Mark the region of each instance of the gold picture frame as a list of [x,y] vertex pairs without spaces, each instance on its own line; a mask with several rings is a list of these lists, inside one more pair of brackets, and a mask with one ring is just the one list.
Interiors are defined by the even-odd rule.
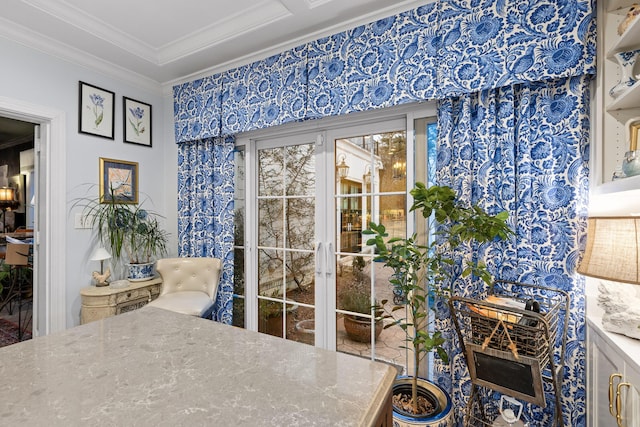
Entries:
[[635,118],[630,121],[628,126],[629,130],[630,151],[634,151],[638,150],[638,146],[640,146],[640,118]]
[[99,165],[99,195],[101,203],[110,203],[114,201],[118,203],[125,203],[138,204],[138,162],[133,162],[104,158],[101,157]]

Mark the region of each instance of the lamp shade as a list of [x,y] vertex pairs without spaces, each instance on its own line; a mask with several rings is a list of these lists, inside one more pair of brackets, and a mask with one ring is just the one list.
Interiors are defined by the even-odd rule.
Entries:
[[90,260],[93,261],[102,261],[111,258],[111,254],[104,248],[103,247],[99,247],[94,250],[94,251],[91,256]]
[[640,258],[639,254],[640,242],[640,217],[590,217],[588,221],[587,242],[585,252],[578,270],[581,274],[598,278],[620,282],[635,284],[640,284]]
[[15,197],[15,192],[14,188],[8,187],[0,187],[0,201],[13,201]]

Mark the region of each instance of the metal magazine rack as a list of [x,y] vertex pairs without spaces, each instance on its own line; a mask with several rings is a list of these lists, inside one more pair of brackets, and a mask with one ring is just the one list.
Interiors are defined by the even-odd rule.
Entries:
[[535,285],[497,280],[488,290],[486,299],[481,300],[456,296],[452,296],[449,301],[452,317],[469,370],[472,385],[465,416],[465,426],[491,426],[494,419],[498,416],[494,400],[481,397],[480,389],[484,387],[521,400],[545,407],[547,397],[543,383],[549,383],[551,388],[549,394],[555,401],[554,425],[563,426],[561,402],[561,386],[563,375],[568,324],[569,296],[565,291]]

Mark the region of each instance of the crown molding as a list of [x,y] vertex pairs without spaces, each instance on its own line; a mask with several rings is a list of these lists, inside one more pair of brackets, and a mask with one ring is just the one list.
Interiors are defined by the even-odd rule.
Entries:
[[36,31],[0,17],[0,37],[7,39],[43,53],[75,64],[89,68],[97,72],[132,84],[154,93],[158,93],[162,90],[162,86],[159,82],[128,69],[116,65],[110,62],[68,45],[44,36]]
[[[258,61],[307,43],[335,34],[352,29],[360,25],[368,24],[380,19],[411,10],[419,6],[435,2],[436,0],[427,1],[417,0],[404,0],[386,8],[325,28],[268,48],[228,61],[176,79],[162,83],[164,95],[172,93],[173,86],[206,77]],[[311,3],[325,3],[330,1],[317,0]]]
[[205,49],[210,48],[248,33],[258,28],[263,27],[291,16],[291,12],[280,3],[267,0],[254,5],[249,9],[241,11],[222,22],[215,22],[203,29],[186,35],[179,39],[162,47],[159,52],[157,60],[158,65],[165,65],[190,55],[195,54]]

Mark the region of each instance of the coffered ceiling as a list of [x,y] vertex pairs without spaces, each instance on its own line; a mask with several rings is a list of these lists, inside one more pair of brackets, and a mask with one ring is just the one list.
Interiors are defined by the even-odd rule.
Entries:
[[208,71],[217,72],[270,55],[305,42],[428,3],[432,0],[107,0],[3,0],[0,12],[0,35],[49,53],[79,62],[92,61],[96,64],[107,65],[123,73],[128,72],[161,84],[176,82]]

